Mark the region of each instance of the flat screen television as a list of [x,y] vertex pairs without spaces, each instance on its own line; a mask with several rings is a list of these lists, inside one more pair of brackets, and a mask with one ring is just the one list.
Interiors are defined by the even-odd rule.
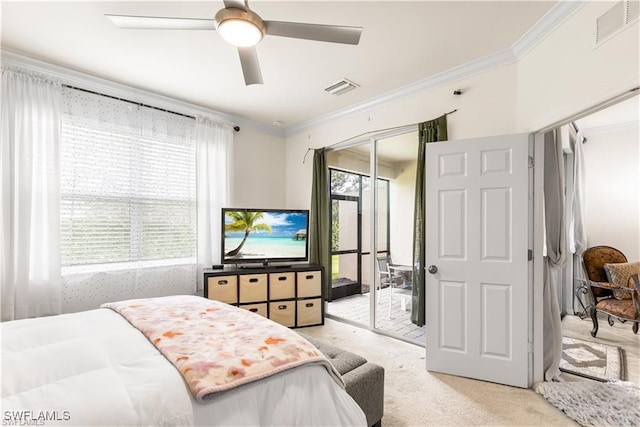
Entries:
[[274,262],[301,262],[308,261],[308,244],[309,210],[277,209],[246,209],[222,208],[222,264],[231,264],[261,263],[266,266]]

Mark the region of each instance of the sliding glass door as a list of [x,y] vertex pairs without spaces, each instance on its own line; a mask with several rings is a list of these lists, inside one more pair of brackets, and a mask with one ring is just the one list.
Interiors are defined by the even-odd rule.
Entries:
[[413,203],[414,199],[417,143],[417,131],[400,135],[373,139],[341,149],[331,150],[327,159],[330,170],[332,233],[332,263],[331,268],[332,290],[327,310],[327,315],[409,341],[424,345],[424,328],[419,328],[411,323],[411,279],[413,224]]
[[375,201],[377,250],[375,258],[379,292],[375,306],[375,329],[396,337],[423,345],[425,341],[424,328],[419,328],[411,323],[412,296],[413,220],[416,168],[417,164],[416,158],[418,143],[417,131],[376,139],[376,164],[374,169],[377,176],[377,197]]

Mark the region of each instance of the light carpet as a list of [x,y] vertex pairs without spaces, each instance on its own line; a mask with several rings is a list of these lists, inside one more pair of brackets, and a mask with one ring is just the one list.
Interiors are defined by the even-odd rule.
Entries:
[[563,352],[561,361],[559,367],[561,371],[600,381],[616,381],[625,379],[624,372],[624,354],[621,348],[609,345],[587,341],[580,339],[563,337]]
[[524,389],[426,371],[425,348],[400,341],[327,318],[324,325],[301,329],[303,333],[361,355],[370,361],[385,367],[384,414],[382,422],[383,427],[423,426],[577,426],[574,422],[532,389]]
[[621,381],[606,383],[586,381],[582,382],[548,382],[536,384],[535,390],[546,398],[547,400],[581,425],[587,427],[632,426],[640,426],[640,389],[634,383]]

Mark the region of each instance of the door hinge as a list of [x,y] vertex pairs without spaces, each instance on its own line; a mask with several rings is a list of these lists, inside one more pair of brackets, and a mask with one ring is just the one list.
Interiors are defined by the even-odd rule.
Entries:
[[528,167],[530,168],[534,168],[535,164],[534,159],[532,156],[529,156],[528,159]]
[[532,261],[533,259],[533,252],[530,248],[527,252],[528,252],[528,261]]

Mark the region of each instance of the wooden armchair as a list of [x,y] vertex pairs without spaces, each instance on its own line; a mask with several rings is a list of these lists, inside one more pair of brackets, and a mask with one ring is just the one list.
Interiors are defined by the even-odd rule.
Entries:
[[[627,264],[627,259],[623,253],[616,249],[608,246],[597,246],[588,249],[582,254],[582,258],[587,280],[586,286],[590,301],[589,314],[593,323],[591,334],[594,338],[598,331],[598,325],[597,312],[607,313],[609,326],[613,326],[615,318],[623,322],[629,321],[633,323],[632,330],[637,334],[640,321],[640,286],[637,273],[627,277],[625,283],[610,283],[605,266],[609,264]],[[611,265],[606,267],[611,269]]]

